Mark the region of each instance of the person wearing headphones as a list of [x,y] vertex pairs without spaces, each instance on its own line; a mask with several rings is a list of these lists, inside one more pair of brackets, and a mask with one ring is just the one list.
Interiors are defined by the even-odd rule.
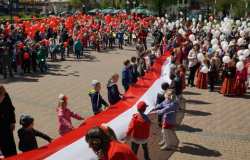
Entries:
[[165,95],[165,101],[158,105],[152,110],[151,114],[165,115],[164,116],[164,120],[162,124],[162,128],[163,140],[158,144],[163,147],[160,148],[163,150],[171,149],[171,147],[169,143],[169,139],[167,131],[168,129],[172,129],[175,125],[176,121],[177,109],[179,107],[179,103],[176,100],[175,90],[171,89],[168,89]]

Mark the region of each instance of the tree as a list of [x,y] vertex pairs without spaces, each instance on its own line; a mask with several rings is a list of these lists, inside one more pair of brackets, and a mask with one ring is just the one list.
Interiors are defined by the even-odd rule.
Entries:
[[93,2],[95,3],[91,3],[91,8],[95,8],[93,9],[97,8],[100,8],[100,3],[98,2]]
[[168,6],[175,5],[177,4],[177,0],[149,0],[148,4],[152,5],[153,6],[157,9],[158,13],[159,16],[162,12],[162,10],[165,4],[166,4],[170,5]]
[[74,7],[72,8],[78,9],[82,9],[83,4],[87,4],[87,0],[70,0],[68,1],[69,5],[72,5]]
[[224,17],[226,17],[226,15],[228,12],[229,9],[230,11],[231,1],[229,0],[217,0],[216,9],[217,11],[221,11],[222,12]]
[[[206,7],[207,9],[207,14],[209,14],[209,7],[214,5],[215,3],[215,1],[211,0],[199,0],[200,4],[201,5]],[[207,22],[209,20],[209,16],[205,16],[207,17]],[[229,1],[230,0],[228,0],[228,1]]]
[[246,3],[244,0],[234,0],[235,3],[233,4],[234,14],[235,12],[235,17],[238,18],[244,17],[245,13],[246,9],[245,11]]
[[101,9],[105,9],[111,6],[111,4],[110,0],[102,0],[100,4]]

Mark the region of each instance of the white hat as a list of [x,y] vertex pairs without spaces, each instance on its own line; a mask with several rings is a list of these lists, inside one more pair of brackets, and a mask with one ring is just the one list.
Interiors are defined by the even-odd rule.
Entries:
[[100,82],[96,80],[93,80],[92,83],[92,85],[95,89],[99,84],[100,86]]

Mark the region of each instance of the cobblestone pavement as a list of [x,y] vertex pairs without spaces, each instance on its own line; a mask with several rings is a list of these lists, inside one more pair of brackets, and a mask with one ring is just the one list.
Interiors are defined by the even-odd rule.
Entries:
[[[249,89],[247,94],[241,97],[224,97],[216,92],[219,91],[221,81],[215,87],[215,92],[210,93],[205,90],[187,87],[183,94],[182,108],[186,110],[178,111],[177,124],[174,130],[169,130],[170,140],[173,150],[167,151],[161,151],[158,145],[162,138],[161,129],[157,127],[157,119],[156,115],[149,115],[152,122],[151,131],[151,135],[148,144],[151,160],[163,160],[168,159],[172,160],[183,159],[199,160],[208,159],[234,159],[238,160],[245,159],[250,159],[250,137],[249,110],[250,96]],[[21,114],[31,114],[35,119],[35,123],[34,128],[46,134],[55,139],[59,137],[57,126],[58,121],[55,109],[58,104],[58,97],[60,93],[67,95],[69,108],[86,117],[93,116],[91,104],[88,92],[92,90],[91,81],[95,79],[99,80],[102,84],[101,94],[107,102],[107,95],[106,84],[108,80],[113,73],[118,73],[120,76],[123,66],[123,59],[129,59],[135,55],[135,47],[131,46],[125,46],[123,51],[118,49],[116,44],[114,49],[107,49],[107,51],[99,53],[94,51],[85,51],[81,61],[76,63],[74,55],[64,61],[52,62],[50,58],[47,61],[49,69],[46,75],[38,73],[28,73],[23,76],[16,76],[11,80],[8,76],[6,80],[0,79],[0,83],[4,84],[6,89],[9,94],[16,109],[16,129],[14,133],[16,143],[18,147],[17,130],[22,127],[18,124]],[[37,138],[39,146],[46,145],[48,142],[40,138]],[[72,119],[72,123],[76,127],[80,125],[83,121]],[[139,159],[143,160],[143,153],[140,146],[138,154]],[[121,79],[118,80],[119,90],[123,92],[124,90],[121,84]],[[131,146],[131,142],[129,139],[126,143]],[[148,42],[148,48],[151,41],[151,38]]]

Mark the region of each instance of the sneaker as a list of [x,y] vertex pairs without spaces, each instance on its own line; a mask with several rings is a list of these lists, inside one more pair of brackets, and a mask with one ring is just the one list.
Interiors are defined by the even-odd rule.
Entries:
[[165,143],[165,141],[163,140],[158,144],[161,146],[163,146]]
[[212,92],[213,91],[209,89],[208,92]]
[[77,57],[76,60],[77,61],[78,61]]
[[158,122],[158,127],[161,128],[162,128],[162,123],[160,122]]
[[171,146],[169,145],[165,145],[161,147],[162,150],[166,150],[171,149]]

